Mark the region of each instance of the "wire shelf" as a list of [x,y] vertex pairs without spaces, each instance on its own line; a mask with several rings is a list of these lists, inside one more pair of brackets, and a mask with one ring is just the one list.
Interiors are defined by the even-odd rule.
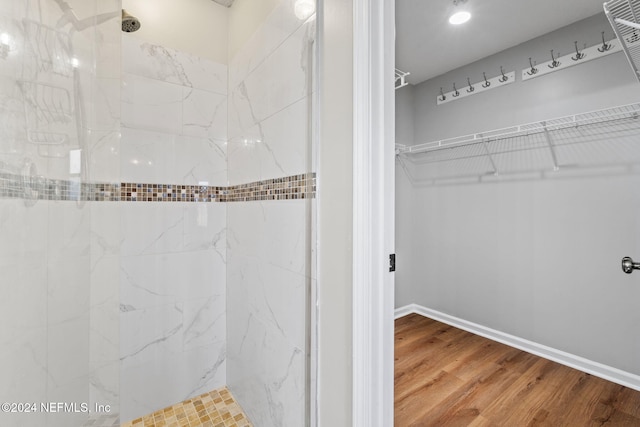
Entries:
[[640,0],[612,0],[604,3],[604,10],[617,37],[621,43],[626,56],[638,80],[640,79]]
[[468,176],[497,175],[544,171],[557,171],[564,168],[585,167],[607,165],[640,164],[640,103],[633,104],[521,125],[411,146],[396,146],[396,152],[399,158],[409,160],[414,168],[414,174],[421,179],[433,179]]
[[401,88],[409,84],[406,80],[406,77],[410,75],[410,74],[411,73],[402,71],[396,68],[395,71],[395,88],[396,90]]

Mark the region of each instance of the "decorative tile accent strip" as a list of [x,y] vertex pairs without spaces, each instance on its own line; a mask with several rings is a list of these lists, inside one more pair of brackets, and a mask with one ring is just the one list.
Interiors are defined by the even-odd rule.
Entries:
[[119,201],[142,202],[226,202],[305,199],[315,198],[316,189],[316,177],[315,172],[225,187],[213,186],[158,184],[132,183],[83,183],[78,180],[58,180],[41,177],[23,177],[18,175],[2,173],[0,177],[0,198],[16,198],[34,201],[38,200],[81,201]]
[[227,388],[223,388],[209,392],[129,422],[122,424],[123,427],[185,426],[194,427],[198,426],[225,427],[253,427]]
[[314,198],[316,190],[315,173],[311,173],[273,179],[228,187],[229,191],[223,200],[228,202],[241,201],[275,200],[302,199]]
[[120,188],[120,200],[125,201],[170,202],[182,201],[183,202],[202,202],[221,201],[220,197],[227,193],[226,187],[199,186],[193,185],[177,185],[155,184],[125,183],[121,183]]

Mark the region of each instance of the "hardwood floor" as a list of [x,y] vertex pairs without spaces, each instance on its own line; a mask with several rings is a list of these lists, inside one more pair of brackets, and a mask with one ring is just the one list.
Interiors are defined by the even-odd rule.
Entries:
[[640,426],[640,392],[607,381],[539,357],[415,314],[395,320],[395,427],[416,426],[510,426]]

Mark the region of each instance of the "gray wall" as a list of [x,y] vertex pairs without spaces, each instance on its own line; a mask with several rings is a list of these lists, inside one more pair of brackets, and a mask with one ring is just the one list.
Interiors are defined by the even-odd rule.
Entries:
[[[402,268],[411,265],[407,262],[411,254],[413,212],[414,189],[401,165],[396,161],[396,181],[395,214],[396,218],[395,237],[395,248],[397,260],[395,306],[401,307],[414,302],[411,272],[408,268]],[[395,144],[414,145],[414,116],[415,112],[414,101],[414,94],[415,86],[408,85],[396,91],[396,98],[395,103],[396,111]]]
[[408,85],[397,90],[395,99],[396,105],[396,127],[395,125],[396,144],[410,145],[414,145],[414,116],[415,112],[414,101],[414,86]]
[[[622,52],[524,82],[520,78],[521,70],[527,67],[529,56],[541,63],[550,60],[550,48],[561,55],[572,53],[575,41],[590,46],[601,43],[601,31],[606,31],[605,35],[608,39],[613,38],[613,32],[603,13],[569,26],[435,78],[415,86],[415,144],[500,128],[635,102],[640,98],[640,89]],[[467,76],[474,82],[481,81],[483,71],[490,77],[498,75],[502,65],[505,71],[516,71],[517,83],[439,106],[435,103],[441,86],[445,92],[452,90],[453,82],[459,87],[465,87]]]
[[[619,265],[621,256],[640,254],[640,234],[636,228],[640,200],[627,189],[639,187],[640,179],[633,170],[616,167],[605,169],[561,169],[559,173],[532,174],[515,179],[507,177],[444,184],[414,180],[429,164],[411,164],[405,160],[397,162],[397,246],[396,307],[413,303],[636,374],[640,374],[640,344],[636,328],[640,319],[636,306],[640,293],[636,278],[622,274]],[[500,65],[519,74],[531,55],[544,63],[551,48],[567,53],[576,39],[595,45],[602,30],[610,30],[603,16],[596,16],[414,87],[414,142],[419,143],[634,102],[640,100],[640,87],[621,53],[525,82],[518,80],[515,84],[437,107],[435,99],[440,87],[465,81],[468,74],[474,82],[483,71],[494,76]],[[608,138],[592,142],[604,153],[611,151]],[[398,123],[404,113],[401,93],[398,104]],[[398,140],[408,134],[403,130],[397,133]],[[460,162],[461,174],[467,164]],[[633,149],[635,136],[628,141]]]

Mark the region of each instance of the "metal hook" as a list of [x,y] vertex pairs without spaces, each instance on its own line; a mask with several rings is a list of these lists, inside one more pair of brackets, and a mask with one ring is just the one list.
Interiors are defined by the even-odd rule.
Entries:
[[602,53],[603,53],[611,49],[612,47],[612,45],[608,43],[606,43],[605,38],[605,33],[604,31],[600,34],[602,34],[602,47],[598,48],[598,51]]
[[445,101],[446,99],[446,97],[443,92],[443,88],[441,86],[440,91],[440,101]]
[[470,93],[474,92],[475,88],[474,87],[471,83],[469,78],[467,78],[467,80],[469,88],[467,90],[468,93]]
[[534,67],[534,62],[533,64],[532,59],[530,56],[529,61],[531,70],[526,72],[528,73],[526,74],[531,75],[535,75],[538,71],[538,69]]
[[491,85],[491,82],[488,81],[486,77],[486,73],[484,72],[483,71],[483,76],[485,81],[486,82],[482,84],[482,87],[487,88]]
[[452,96],[454,97],[458,97],[460,94],[456,87],[456,85],[454,82],[453,85],[454,92]]
[[577,61],[578,61],[584,58],[585,56],[585,54],[579,51],[578,47],[578,43],[576,40],[574,43],[576,52],[576,56],[572,57],[572,60]]
[[557,58],[554,58],[554,51],[552,48],[551,53],[552,62],[548,67],[552,69],[555,68],[562,64],[558,61],[557,62]]
[[503,68],[501,65],[500,70],[502,76],[499,80],[499,82],[505,83],[504,82],[508,81],[509,77],[505,75],[504,70],[503,72]]

